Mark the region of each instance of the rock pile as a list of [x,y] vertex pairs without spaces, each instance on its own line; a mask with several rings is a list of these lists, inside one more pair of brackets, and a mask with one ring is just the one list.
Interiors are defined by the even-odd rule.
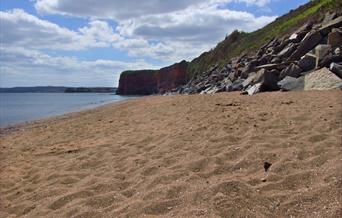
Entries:
[[185,85],[173,90],[175,93],[190,94],[198,93],[205,94],[209,94],[219,92],[242,91],[251,95],[259,92],[279,90],[297,90],[326,89],[342,87],[342,17],[335,14],[327,14],[324,20],[315,24],[311,22],[307,23],[287,38],[274,38],[264,45],[255,54],[245,54],[237,58],[233,59],[222,68],[217,65],[212,67],[207,71],[200,74],[191,80]]

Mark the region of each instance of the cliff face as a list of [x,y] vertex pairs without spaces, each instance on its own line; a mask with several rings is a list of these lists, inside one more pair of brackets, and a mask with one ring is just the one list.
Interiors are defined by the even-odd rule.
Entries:
[[188,80],[187,73],[187,68],[188,64],[186,61],[182,61],[182,62],[175,64],[171,66],[160,69],[157,75],[157,88],[159,93],[163,93],[179,86],[182,85],[186,84]]
[[138,71],[125,71],[121,73],[119,81],[119,86],[117,92],[118,94],[125,95],[148,95],[152,94],[157,93],[157,82],[156,73],[159,71],[153,70],[140,70]]
[[116,94],[125,95],[147,95],[159,93],[163,93],[179,86],[187,84],[187,68],[188,64],[185,60],[181,62],[158,70],[149,70],[129,71],[125,71],[121,73],[119,81],[119,86]]

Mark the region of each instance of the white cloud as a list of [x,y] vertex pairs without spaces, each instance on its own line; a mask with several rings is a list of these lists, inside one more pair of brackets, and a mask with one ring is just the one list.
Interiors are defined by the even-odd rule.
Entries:
[[91,21],[88,26],[79,29],[79,31],[73,31],[46,20],[41,19],[33,15],[27,13],[21,9],[15,9],[10,11],[0,11],[1,26],[5,31],[0,31],[0,39],[2,43],[8,46],[10,45],[21,46],[26,48],[43,49],[68,50],[79,50],[94,47],[106,47],[120,38],[106,22],[100,21]]
[[155,59],[169,64],[184,59],[190,60],[206,50],[212,48],[216,43],[224,38],[226,34],[237,28],[241,30],[248,31],[257,29],[276,18],[274,17],[256,17],[250,13],[244,12],[232,11],[228,9],[219,9],[214,5],[203,4],[197,7],[191,7],[182,11],[155,15],[148,15],[119,22],[118,26],[114,29],[106,21],[100,20],[93,20],[89,21],[88,25],[80,28],[76,31],[71,30],[35,16],[27,13],[21,9],[17,9],[0,13],[3,28],[7,30],[0,33],[0,40],[7,46],[21,47],[33,49],[70,50],[79,50],[97,47],[112,47],[128,53],[130,56],[147,57],[151,57]]
[[0,82],[1,86],[19,86],[21,81],[24,85],[40,85],[43,80],[45,84],[54,85],[85,86],[117,86],[117,82],[121,71],[129,69],[157,69],[161,67],[147,63],[143,60],[134,60],[130,62],[126,62],[113,60],[105,60],[83,61],[75,57],[57,56],[51,56],[39,51],[15,47],[1,48],[0,65]]
[[[153,57],[178,61],[182,59],[190,60],[208,49],[212,48],[228,34],[236,29],[242,30],[248,32],[258,29],[271,22],[277,17],[275,16],[265,16],[257,17],[250,13],[225,9],[220,9],[217,4],[202,4],[197,7],[190,7],[180,11],[154,15],[146,15],[121,21],[116,29],[120,35],[126,38],[139,37],[141,42],[152,41],[158,41],[157,45],[152,45],[130,50],[129,52],[135,54],[140,54],[142,53],[149,54]],[[159,49],[159,55],[156,49]]]
[[[38,16],[30,14],[21,9],[16,9],[8,11],[0,11],[1,27],[4,31],[0,31],[0,40],[2,44],[1,58],[1,86],[5,78],[11,81],[10,75],[25,74],[24,78],[30,77],[35,78],[39,75],[52,81],[52,74],[56,81],[64,77],[64,81],[77,81],[98,83],[103,82],[107,79],[111,81],[118,79],[118,73],[113,80],[113,72],[119,72],[126,69],[139,69],[156,67],[144,61],[152,58],[163,66],[186,59],[190,60],[212,48],[228,34],[234,30],[252,31],[261,27],[274,20],[275,16],[265,16],[257,17],[251,13],[227,9],[227,3],[236,2],[263,7],[272,0],[148,0],[144,1],[138,0],[121,1],[117,0],[101,0],[97,1],[89,0],[36,0],[35,7],[40,14]],[[126,53],[133,58],[130,63],[112,60],[103,60],[83,61],[76,57],[66,57],[57,54],[60,50],[78,51],[80,55],[83,51],[99,47],[110,48]],[[74,16],[88,20],[88,25],[72,30],[43,18],[45,14],[56,14],[67,16],[70,20]],[[46,51],[56,54],[56,56],[47,55]],[[115,27],[109,24],[115,22]],[[33,72],[31,76],[28,72]]]
[[119,20],[134,18],[146,15],[152,15],[168,13],[177,11],[181,11],[189,7],[195,7],[204,4],[223,4],[231,2],[245,3],[249,5],[256,5],[261,7],[267,5],[271,0],[144,0],[146,1],[138,0],[96,0],[98,1],[90,0],[36,0],[35,7],[39,13],[58,14],[85,17],[107,18]]

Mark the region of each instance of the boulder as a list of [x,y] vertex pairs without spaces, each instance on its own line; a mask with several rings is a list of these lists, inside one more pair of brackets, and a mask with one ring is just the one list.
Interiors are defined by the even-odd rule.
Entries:
[[225,92],[226,91],[228,92],[233,91],[232,84],[233,84],[228,78],[227,81],[226,81],[222,84],[225,88]]
[[318,66],[319,67],[328,67],[326,68],[330,67],[331,62],[332,63],[337,63],[342,62],[342,55],[340,54],[338,55],[329,53],[329,54],[325,56],[322,60],[319,61]]
[[248,95],[252,95],[257,93],[261,91],[262,84],[260,83],[258,83],[252,86],[246,90],[248,94]]
[[316,64],[316,56],[310,53],[308,53],[302,57],[298,62],[298,66],[304,71],[314,70],[313,69],[315,68]]
[[342,88],[342,79],[338,77],[328,69],[327,68],[323,68],[321,69],[313,72],[306,75],[305,76],[305,81],[304,90],[327,90],[337,88]]
[[281,51],[289,44],[290,40],[286,39],[284,40],[278,45],[274,47],[274,51],[277,53],[279,53]]
[[272,64],[280,64],[282,61],[282,59],[276,56],[277,57],[274,57],[271,61]]
[[228,76],[228,78],[232,81],[234,81],[237,77],[237,72],[235,71],[231,71]]
[[243,89],[244,89],[250,85],[251,85],[251,84],[255,78],[256,77],[256,73],[252,72],[254,73],[250,73],[247,79],[245,79],[242,83]]
[[341,26],[342,24],[342,16],[337,17],[336,19],[332,20],[326,24],[322,26],[319,30],[322,35],[326,35],[330,32],[332,28],[336,28]]
[[329,68],[331,72],[332,72],[340,78],[342,79],[342,65],[335,63],[331,63],[330,66],[330,68]]
[[218,92],[218,91],[220,88],[215,86],[211,86],[206,89],[200,92],[200,94],[212,94]]
[[252,60],[254,61],[249,62],[246,67],[243,68],[241,72],[241,78],[245,78],[244,79],[248,77],[250,73],[254,71],[256,66],[257,61],[256,60]]
[[255,67],[256,70],[266,69],[267,70],[278,69],[280,68],[280,64],[274,63],[276,64],[267,64]]
[[279,86],[281,90],[285,91],[289,91],[304,90],[304,77],[301,77],[297,78],[286,76],[285,78],[278,82],[278,86]]
[[231,89],[233,91],[241,91],[243,89],[242,82],[244,82],[240,79],[236,79],[233,83],[229,89]]
[[319,61],[321,61],[330,51],[331,53],[331,46],[329,45],[325,45],[321,44],[315,47],[316,63],[316,67],[320,66],[319,65]]
[[333,13],[327,12],[325,15],[324,20],[323,18],[322,24],[325,25],[327,24],[336,18],[336,14],[334,11]]
[[300,58],[314,48],[322,39],[320,32],[316,31],[312,31],[308,33],[307,34],[301,42],[297,49],[293,52],[289,59],[291,61],[299,60]]
[[287,67],[282,71],[280,72],[279,79],[282,79],[286,77],[287,76],[288,76],[292,77],[297,78],[299,77],[301,72],[302,72],[302,69],[300,67],[293,63],[294,64],[292,64]]
[[276,75],[270,71],[269,71],[265,69],[262,69],[258,71],[254,79],[253,80],[253,84],[261,83],[260,91],[272,91],[277,90],[279,89],[277,85],[278,77],[278,75]]
[[288,58],[297,48],[299,44],[291,43],[289,44],[279,52],[277,56],[280,58]]
[[334,30],[328,34],[328,45],[332,46],[333,47],[337,47],[342,45],[342,36],[341,32],[336,29],[332,29]]
[[228,78],[226,78],[222,81],[222,85],[226,85],[225,86],[233,84],[232,83],[232,81]]
[[299,31],[301,32],[293,33],[289,38],[290,42],[295,43],[299,43],[305,36],[308,32],[309,31]]
[[263,55],[262,57],[257,60],[259,66],[260,65],[264,65],[268,63],[268,60],[267,55]]

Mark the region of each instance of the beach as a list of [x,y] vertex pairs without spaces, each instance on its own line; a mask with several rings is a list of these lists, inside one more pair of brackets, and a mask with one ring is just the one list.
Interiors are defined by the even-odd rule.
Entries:
[[[111,104],[88,110],[1,129],[0,136],[0,217],[207,217],[342,217],[342,203],[342,93],[340,89],[326,91],[288,92],[268,92],[246,97],[237,92],[201,95],[151,96]],[[265,169],[265,162],[272,165]]]

